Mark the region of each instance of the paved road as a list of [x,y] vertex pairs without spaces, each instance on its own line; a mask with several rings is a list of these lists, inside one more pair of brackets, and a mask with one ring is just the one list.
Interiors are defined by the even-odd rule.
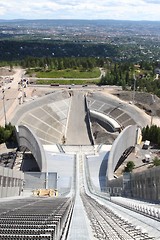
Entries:
[[87,129],[85,121],[86,113],[85,114],[84,99],[84,94],[85,93],[81,92],[74,91],[73,94],[70,112],[68,124],[68,127],[66,137],[66,144],[71,145],[91,145],[88,135]]
[[[5,109],[6,115],[6,121],[7,123],[10,122],[11,116],[16,107],[19,103],[19,102],[18,98],[19,94],[23,94],[18,91],[18,83],[21,79],[24,73],[24,70],[19,68],[17,68],[16,70],[15,68],[15,73],[9,77],[13,77],[14,79],[11,83],[7,83],[4,79],[3,83],[3,87],[0,89],[2,89],[0,92],[0,125],[4,125],[5,123],[5,116],[4,111]],[[2,91],[4,89],[4,94],[3,96]],[[4,101],[3,99],[4,96]]]

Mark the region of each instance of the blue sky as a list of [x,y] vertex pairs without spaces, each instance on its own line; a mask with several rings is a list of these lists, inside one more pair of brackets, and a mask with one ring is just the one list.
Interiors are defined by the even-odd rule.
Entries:
[[129,20],[149,20],[160,21],[160,0],[98,0],[39,0],[0,0],[0,19],[106,19]]

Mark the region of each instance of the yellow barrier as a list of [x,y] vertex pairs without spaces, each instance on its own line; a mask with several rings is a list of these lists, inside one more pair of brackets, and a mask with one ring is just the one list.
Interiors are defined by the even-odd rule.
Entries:
[[33,190],[33,195],[36,196],[44,196],[53,197],[53,196],[57,197],[58,195],[58,191],[55,189],[35,189],[37,190]]

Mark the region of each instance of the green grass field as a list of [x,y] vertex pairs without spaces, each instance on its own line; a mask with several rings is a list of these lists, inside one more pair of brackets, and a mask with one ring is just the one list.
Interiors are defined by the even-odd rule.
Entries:
[[99,82],[99,80],[76,80],[72,79],[74,80],[38,80],[37,79],[36,84],[48,85],[53,84],[65,85],[69,85],[73,84],[78,85],[93,84],[98,84]]
[[66,70],[58,70],[46,71],[42,72],[44,71],[35,72],[36,76],[36,77],[41,78],[72,78],[74,79],[79,78],[79,79],[86,78],[98,78],[100,75],[100,70],[97,68],[95,68],[91,71],[83,71],[70,69]]

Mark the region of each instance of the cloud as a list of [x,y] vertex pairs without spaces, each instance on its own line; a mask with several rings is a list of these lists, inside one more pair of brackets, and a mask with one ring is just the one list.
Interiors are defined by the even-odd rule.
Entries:
[[4,1],[0,0],[0,14],[1,18],[8,19],[18,18],[37,19],[45,18],[52,19],[70,18],[71,19],[117,19],[140,20],[160,20],[160,15],[158,9],[156,5],[160,4],[160,0],[137,0],[133,1],[127,0],[103,0],[99,1],[95,0],[42,0],[10,0]]
[[145,3],[154,4],[160,4],[160,0],[144,0]]

